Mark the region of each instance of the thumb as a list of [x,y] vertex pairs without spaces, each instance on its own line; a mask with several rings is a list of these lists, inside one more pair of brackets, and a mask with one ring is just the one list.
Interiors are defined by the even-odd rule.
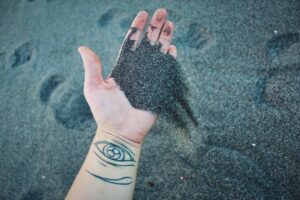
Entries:
[[99,59],[97,55],[92,50],[85,46],[82,46],[78,48],[78,50],[81,56],[83,63],[85,74],[85,79],[84,83],[85,87],[92,88],[96,87],[97,86],[103,82],[103,78],[101,73],[102,67]]

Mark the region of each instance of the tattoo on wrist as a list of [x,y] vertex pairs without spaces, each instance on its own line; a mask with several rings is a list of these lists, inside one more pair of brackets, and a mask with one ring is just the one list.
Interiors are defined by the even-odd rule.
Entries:
[[[134,152],[130,149],[130,144],[121,138],[118,138],[118,140],[114,139],[110,139],[110,141],[106,140],[100,140],[93,143],[94,148],[93,152],[99,160],[97,161],[104,167],[113,167],[120,168],[135,167],[137,163],[135,156],[136,156]],[[118,178],[114,178],[104,177],[96,174],[88,170],[85,171],[88,173],[98,179],[109,183],[121,185],[128,185],[132,183],[133,178],[129,176],[120,177]]]
[[114,143],[106,141],[98,141],[94,143],[95,148],[96,146],[97,151],[98,152],[94,151],[95,155],[100,159],[99,162],[100,164],[105,165],[105,163],[116,167],[129,166],[134,166],[135,161],[134,158],[135,154],[127,147],[119,142],[115,140],[113,140]]

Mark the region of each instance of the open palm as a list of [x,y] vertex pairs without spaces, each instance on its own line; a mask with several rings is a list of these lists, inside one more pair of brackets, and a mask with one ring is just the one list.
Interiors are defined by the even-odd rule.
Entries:
[[[97,124],[98,128],[113,132],[140,144],[155,121],[156,115],[150,112],[134,108],[130,103],[123,92],[112,78],[103,79],[101,71],[102,66],[98,57],[93,51],[84,46],[78,48],[82,58],[85,71],[84,94]],[[162,44],[161,52],[168,53],[176,58],[176,47],[170,44],[173,29],[173,25],[170,21],[166,21],[167,12],[163,9],[158,9],[154,15],[147,30],[149,42],[153,45],[159,42]],[[138,44],[148,19],[148,14],[144,11],[140,11],[133,21],[131,27],[139,30],[130,36],[130,40],[134,41],[133,50],[138,47]],[[126,37],[132,32],[130,29]]]
[[150,112],[137,109],[132,106],[127,99],[124,93],[115,82],[113,78],[103,79],[101,73],[101,64],[96,54],[86,47],[80,47],[79,50],[83,60],[85,71],[84,94],[97,124],[98,128],[116,133],[138,143],[142,142],[145,136],[155,121],[155,115]]

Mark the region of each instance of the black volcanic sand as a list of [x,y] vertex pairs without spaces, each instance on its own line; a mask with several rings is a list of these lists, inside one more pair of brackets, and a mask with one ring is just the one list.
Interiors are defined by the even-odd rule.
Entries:
[[[183,112],[179,114],[189,129],[184,129],[166,120],[163,113],[158,118],[144,142],[138,171],[136,187],[133,199],[151,200],[155,199],[174,200],[223,199],[296,200],[300,199],[300,64],[300,0],[275,0],[245,1],[236,0],[220,1],[203,0],[179,1],[162,0],[158,1],[145,1],[135,0],[129,1],[105,0],[101,1],[17,0],[0,0],[0,200],[50,200],[63,199],[69,189],[85,158],[96,129],[95,122],[83,94],[84,71],[81,58],[76,49],[81,45],[85,45],[97,52],[101,59],[104,76],[109,76],[115,66],[120,46],[129,27],[137,12],[146,9],[150,17],[157,8],[164,7],[168,12],[168,19],[174,22],[175,29],[172,42],[177,48],[178,72],[171,71],[175,78],[165,82],[170,85],[173,80],[183,78],[189,91],[180,92],[181,97],[187,102],[199,125],[195,127],[185,107],[177,96],[174,101]],[[159,106],[139,103],[145,109],[159,110]],[[167,89],[173,98],[176,94]],[[148,76],[138,80],[147,80]],[[134,75],[138,75],[135,69]]]
[[144,36],[136,50],[131,50],[134,42],[129,39],[131,35],[138,30],[134,28],[131,28],[131,32],[125,40],[121,48],[122,48],[114,69],[111,75],[124,92],[129,101],[135,108],[144,110],[151,111],[157,114],[165,114],[172,119],[179,125],[186,128],[186,120],[185,113],[191,121],[197,124],[197,122],[188,103],[187,98],[189,92],[179,64],[173,57],[160,51],[162,45],[160,44],[151,45],[147,37],[147,32]]

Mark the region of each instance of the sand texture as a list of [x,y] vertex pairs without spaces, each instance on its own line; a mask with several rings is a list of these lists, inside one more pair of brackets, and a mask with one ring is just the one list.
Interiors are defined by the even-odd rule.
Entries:
[[[87,45],[98,53],[102,61],[104,75],[108,76],[115,66],[120,46],[137,11],[144,9],[152,15],[156,8],[163,7],[168,10],[169,18],[175,23],[174,42],[178,50],[178,60],[180,64],[190,92],[186,99],[198,123],[197,127],[191,120],[185,120],[188,129],[183,128],[164,117],[159,117],[144,143],[140,162],[134,199],[152,200],[159,199],[300,199],[300,36],[300,4],[299,0],[225,1],[212,1],[208,0],[194,1],[178,1],[162,0],[158,1],[64,0],[0,0],[0,173],[0,200],[48,200],[63,199],[70,187],[84,159],[96,129],[95,123],[83,95],[83,68],[77,49],[79,45]],[[184,112],[180,117],[187,119],[188,115]]]
[[120,53],[111,75],[124,93],[133,107],[143,110],[152,112],[158,115],[162,115],[180,127],[187,129],[188,123],[187,121],[191,121],[196,125],[198,125],[197,120],[194,116],[191,108],[187,99],[189,94],[188,87],[186,83],[187,78],[183,74],[180,64],[173,56],[161,52],[160,50],[162,46],[160,43],[153,45],[151,45],[146,32],[144,35],[137,49],[136,48],[133,52],[132,47],[135,42],[129,39],[133,33],[138,30],[134,28],[124,41],[122,45]]

